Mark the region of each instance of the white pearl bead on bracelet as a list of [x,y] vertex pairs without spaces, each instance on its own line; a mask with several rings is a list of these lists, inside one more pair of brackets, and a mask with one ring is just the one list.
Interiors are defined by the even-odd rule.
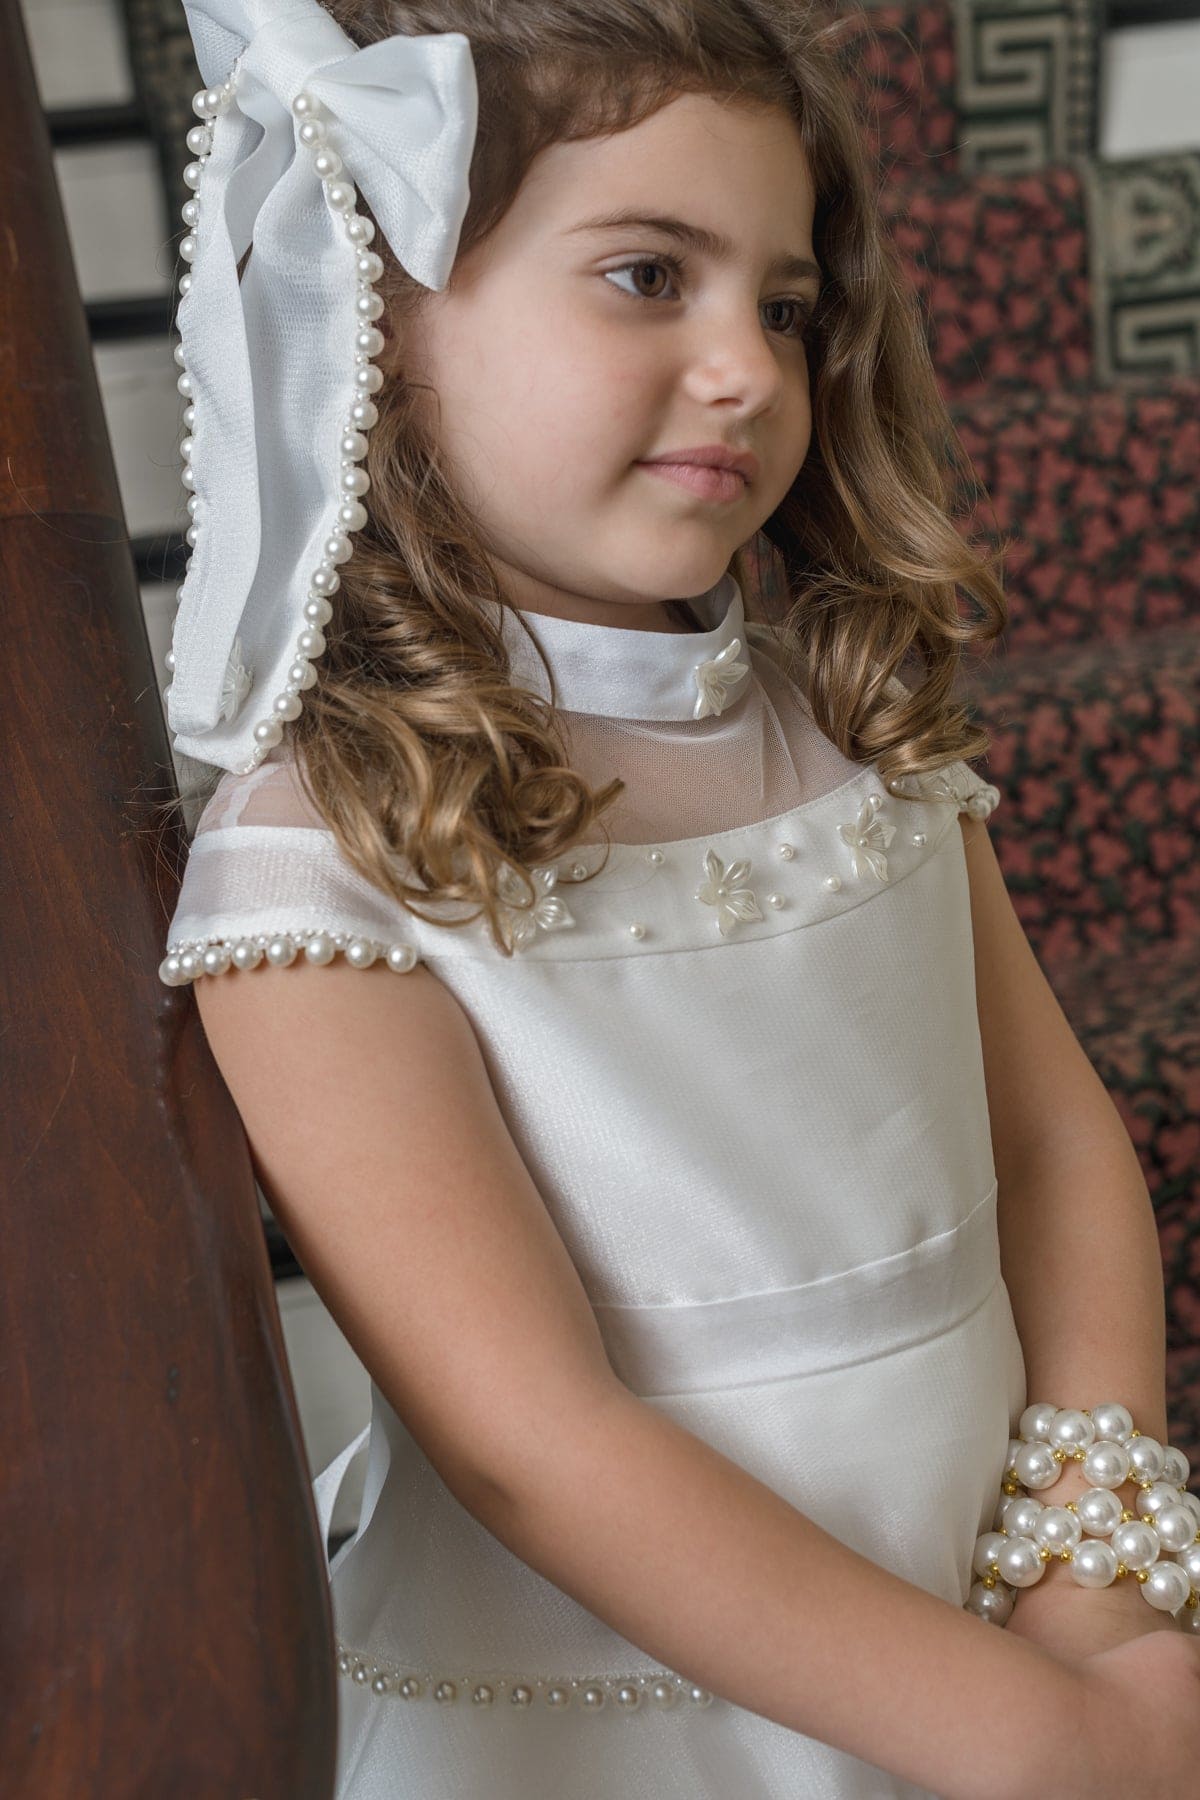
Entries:
[[[1017,1439],[1011,1440],[994,1529],[977,1538],[971,1567],[976,1576],[964,1609],[1003,1627],[1012,1615],[1017,1592],[1040,1581],[1052,1559],[1066,1563],[1077,1586],[1099,1588],[1132,1574],[1149,1605],[1175,1616],[1181,1629],[1200,1635],[1200,1500],[1185,1489],[1191,1466],[1182,1452],[1138,1431],[1127,1408],[1115,1402],[1088,1409],[1060,1409],[1049,1402],[1028,1406],[1020,1417]],[[1050,1488],[1070,1460],[1078,1461],[1093,1486],[1063,1506],[1046,1505],[1031,1491]],[[1140,1488],[1134,1513],[1124,1508],[1113,1490],[1131,1479]]]

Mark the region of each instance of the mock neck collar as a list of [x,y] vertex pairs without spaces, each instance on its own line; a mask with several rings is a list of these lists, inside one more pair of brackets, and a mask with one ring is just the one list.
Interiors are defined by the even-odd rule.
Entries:
[[708,628],[693,633],[656,632],[582,622],[505,606],[501,625],[509,649],[513,682],[550,699],[549,686],[541,662],[520,621],[524,620],[535,633],[554,672],[561,710],[634,719],[693,719],[719,714],[737,702],[748,689],[751,666],[747,648],[743,599],[735,578],[728,571],[712,589],[688,602]]

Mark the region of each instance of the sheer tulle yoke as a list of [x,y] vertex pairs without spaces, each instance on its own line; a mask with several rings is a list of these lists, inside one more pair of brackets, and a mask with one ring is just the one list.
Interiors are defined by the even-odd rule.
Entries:
[[[959,1606],[968,1593],[975,1536],[990,1525],[1009,1438],[1025,1402],[1024,1364],[1001,1267],[960,811],[987,817],[1000,795],[960,761],[895,796],[872,766],[849,762],[817,731],[798,675],[727,576],[694,604],[704,630],[645,632],[526,613],[503,620],[517,678],[548,696],[547,676],[521,621],[547,651],[576,766],[592,784],[627,783],[605,820],[609,833],[538,870],[537,905],[511,908],[505,956],[482,924],[457,930],[416,918],[354,873],[279,755],[248,776],[224,775],[199,824],[169,940],[164,980],[236,979],[239,968],[334,958],[403,973],[421,960],[455,995],[473,1023],[505,1121],[583,1282],[616,1378],[871,1560]],[[372,1382],[372,1422],[314,1484],[324,1526],[353,1456],[368,1449],[361,1521],[330,1567],[341,1671],[338,1800],[530,1800],[742,1800],[912,1800],[918,1791],[867,1764],[695,1686],[687,1669],[667,1669],[509,1551],[451,1495],[385,1393]]]

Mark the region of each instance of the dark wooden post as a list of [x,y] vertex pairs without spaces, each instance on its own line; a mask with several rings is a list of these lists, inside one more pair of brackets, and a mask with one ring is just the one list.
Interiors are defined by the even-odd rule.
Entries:
[[3,1186],[0,1316],[0,1786],[11,1800],[327,1800],[333,1789],[336,1700],[330,1596],[248,1151],[238,1116],[207,1048],[190,990],[167,989],[156,976],[184,846],[180,826],[161,817],[174,786],[160,691],[166,680],[152,664],[95,372],[18,0],[0,1],[0,598],[4,646],[0,684],[0,1001],[0,1180]]

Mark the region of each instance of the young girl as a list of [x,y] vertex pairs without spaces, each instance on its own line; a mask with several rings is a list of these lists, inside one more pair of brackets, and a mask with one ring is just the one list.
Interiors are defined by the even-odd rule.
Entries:
[[[875,216],[871,172],[825,20],[786,0],[454,0],[337,4],[326,10],[356,46],[415,33],[465,33],[480,96],[469,205],[448,286],[422,286],[379,241],[385,347],[366,468],[372,498],[297,699],[251,769],[221,773],[195,835],[162,977],[194,988],[212,1049],[242,1115],[265,1198],[373,1381],[363,1514],[330,1568],[340,1656],[340,1800],[763,1800],[1120,1795],[1184,1796],[1200,1752],[1200,1644],[1127,1582],[1089,1593],[1052,1568],[997,1631],[963,1606],[982,1593],[975,1540],[999,1521],[1000,1485],[1028,1402],[1087,1409],[1116,1399],[1165,1444],[1161,1277],[1152,1215],[1130,1144],[1048,989],[1011,910],[983,821],[1000,796],[962,760],[987,746],[951,695],[963,644],[1003,630],[1005,603],[991,568],[948,521],[945,463],[953,448],[915,308]],[[315,1483],[322,1528],[363,1434]],[[1051,1499],[1088,1487],[1069,1463]],[[231,713],[251,677],[233,658]],[[959,617],[958,585],[984,616]]]

